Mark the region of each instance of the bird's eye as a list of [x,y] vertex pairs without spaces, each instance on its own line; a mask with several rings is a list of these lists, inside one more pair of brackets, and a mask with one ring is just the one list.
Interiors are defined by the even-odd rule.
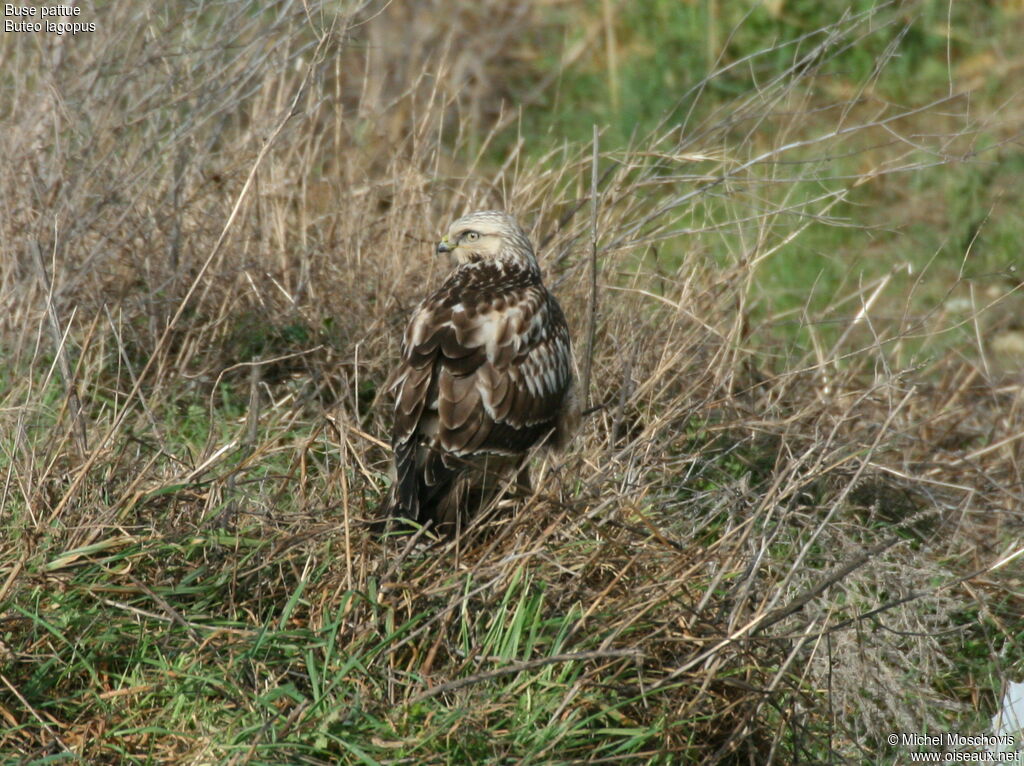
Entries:
[[469,231],[464,234],[463,239],[468,242],[473,242],[478,241],[480,234],[474,231]]

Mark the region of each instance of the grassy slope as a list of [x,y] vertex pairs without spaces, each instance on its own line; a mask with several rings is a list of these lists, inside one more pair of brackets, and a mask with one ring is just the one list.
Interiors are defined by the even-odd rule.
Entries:
[[[890,731],[983,731],[1004,680],[1024,672],[1020,559],[992,567],[1020,547],[1023,411],[1016,360],[994,343],[1019,331],[1015,275],[1019,157],[1011,138],[1021,112],[1002,47],[1021,25],[1009,6],[954,21],[950,64],[971,95],[931,105],[949,89],[942,3],[890,8],[840,22],[784,2],[775,19],[758,12],[725,44],[735,19],[717,14],[705,40],[707,4],[650,3],[651,14],[570,15],[562,4],[486,4],[443,15],[403,6],[364,9],[345,36],[328,9],[170,6],[162,17],[118,1],[97,9],[98,33],[39,46],[28,36],[3,49],[4,98],[12,109],[1,150],[0,290],[10,310],[0,317],[0,508],[0,753],[28,762],[148,763],[513,762],[900,762],[884,738]],[[588,420],[569,454],[539,463],[538,492],[515,514],[448,549],[424,551],[370,538],[363,525],[388,483],[384,384],[408,309],[443,267],[423,260],[443,223],[465,207],[503,205],[522,212],[579,338],[583,337],[592,218],[590,124],[609,122],[600,142],[601,197],[595,220],[602,273],[593,398],[606,406]],[[683,91],[723,47],[722,67],[761,52],[698,90],[659,128],[664,93]],[[522,117],[501,111],[502,95],[528,104]],[[613,59],[618,96],[603,95]],[[793,66],[831,34],[829,48]]]

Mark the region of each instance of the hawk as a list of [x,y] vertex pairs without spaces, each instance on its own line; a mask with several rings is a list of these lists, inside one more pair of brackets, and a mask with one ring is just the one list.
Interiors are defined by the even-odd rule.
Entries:
[[435,250],[451,255],[456,267],[438,290],[418,304],[404,333],[400,365],[393,375],[394,413],[392,440],[396,476],[386,514],[430,526],[449,537],[514,481],[522,492],[530,487],[526,457],[534,446],[564,448],[580,417],[575,388],[569,330],[558,302],[543,284],[531,241],[512,215],[497,210],[471,213],[453,222]]

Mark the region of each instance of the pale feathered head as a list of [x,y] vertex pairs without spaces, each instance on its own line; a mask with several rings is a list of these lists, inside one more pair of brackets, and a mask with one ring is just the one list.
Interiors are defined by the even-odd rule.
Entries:
[[494,261],[508,263],[536,271],[538,266],[529,238],[512,215],[501,211],[478,211],[466,215],[453,222],[437,247],[437,253],[450,253],[460,265],[485,261]]

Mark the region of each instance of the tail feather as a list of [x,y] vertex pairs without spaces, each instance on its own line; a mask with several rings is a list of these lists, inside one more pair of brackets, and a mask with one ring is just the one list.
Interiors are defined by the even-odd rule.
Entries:
[[[396,480],[388,499],[383,506],[381,522],[376,527],[382,531],[394,526],[394,522],[410,521],[417,525],[429,526],[444,534],[448,534],[448,509],[458,504],[450,500],[459,485],[460,470],[448,464],[439,453],[427,452],[424,460],[417,460],[424,455],[411,440],[395,445]],[[404,525],[411,529],[412,525]]]
[[404,527],[409,531],[418,526],[427,527],[444,537],[452,538],[494,500],[511,480],[513,493],[528,494],[529,483],[528,468],[519,461],[502,456],[493,456],[467,461],[452,454],[420,449],[410,440],[395,445],[396,479],[375,528],[379,533]]

